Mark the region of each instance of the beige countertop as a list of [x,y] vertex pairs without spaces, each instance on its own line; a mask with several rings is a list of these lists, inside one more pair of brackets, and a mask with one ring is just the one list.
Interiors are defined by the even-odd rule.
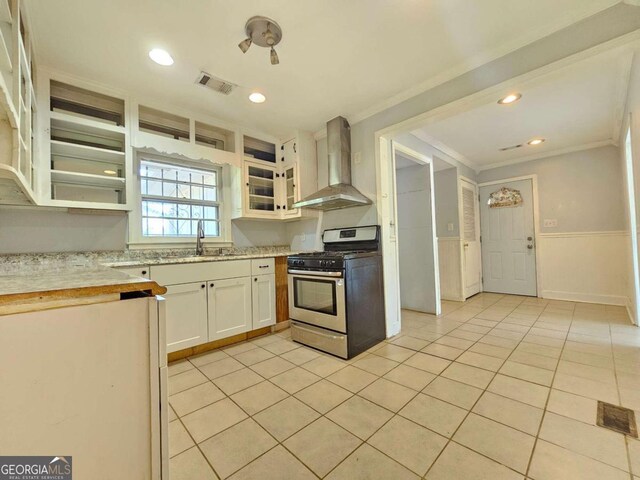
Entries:
[[155,295],[166,293],[166,288],[151,280],[130,275],[117,269],[129,267],[227,261],[287,256],[298,252],[281,250],[254,251],[217,255],[172,255],[135,258],[124,258],[120,255],[111,255],[107,252],[89,252],[85,254],[42,254],[5,256],[0,263],[0,306],[13,305],[23,302],[43,302],[142,291],[147,291]]
[[118,268],[159,265],[178,264],[183,264],[226,261],[236,260],[251,259],[270,258],[293,255],[300,252],[287,251],[285,252],[252,253],[244,254],[203,255],[199,256],[192,255],[183,257],[165,257],[141,259],[123,261],[107,262],[101,264],[104,266]]
[[167,289],[150,280],[129,275],[116,269],[100,266],[69,266],[59,265],[54,268],[52,265],[31,265],[29,266],[16,266],[9,268],[5,267],[0,272],[0,305],[13,304],[23,301],[51,300],[143,291],[147,291],[155,295],[165,293]]

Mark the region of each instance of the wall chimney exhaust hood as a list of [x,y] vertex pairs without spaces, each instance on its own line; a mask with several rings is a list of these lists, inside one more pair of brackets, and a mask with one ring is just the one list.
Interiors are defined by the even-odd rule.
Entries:
[[331,210],[372,204],[371,200],[358,191],[351,183],[351,162],[350,127],[348,121],[340,116],[327,122],[328,165],[329,171],[329,186],[322,189],[298,202],[294,203],[293,208],[307,208],[321,210]]

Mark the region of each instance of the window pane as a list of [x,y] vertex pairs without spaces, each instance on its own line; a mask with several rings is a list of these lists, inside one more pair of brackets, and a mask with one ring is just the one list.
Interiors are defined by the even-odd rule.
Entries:
[[190,205],[180,204],[178,206],[178,217],[181,218],[191,218],[191,214],[190,209],[191,211]]
[[177,187],[175,183],[164,182],[163,185],[163,196],[168,197],[176,197],[176,195]]
[[205,221],[204,224],[205,235],[212,236],[218,236],[219,234],[218,222],[210,221]]
[[148,181],[147,193],[148,195],[161,196],[162,194],[162,185],[163,185],[161,181],[151,180]]
[[204,207],[198,205],[194,205],[191,207],[192,213],[192,218],[200,219],[203,218],[203,213]]
[[213,188],[204,188],[204,200],[211,201],[216,201],[216,190]]
[[[141,213],[142,235],[149,236],[193,237],[197,234],[197,219],[205,219],[205,236],[220,236],[218,197],[218,172],[144,161],[140,162]],[[154,196],[153,200],[144,196]]]
[[181,198],[185,199],[189,199],[191,198],[190,191],[190,187],[189,185],[185,185],[179,184],[178,187],[178,197]]

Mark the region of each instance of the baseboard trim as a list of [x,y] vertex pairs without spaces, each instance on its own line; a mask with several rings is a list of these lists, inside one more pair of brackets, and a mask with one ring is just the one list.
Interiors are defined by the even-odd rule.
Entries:
[[561,300],[577,302],[603,304],[621,306],[627,306],[627,297],[623,296],[582,293],[578,292],[569,292],[557,291],[543,290],[540,295],[541,298],[557,300]]
[[272,330],[273,332],[277,332],[283,330],[284,330],[290,326],[290,320],[284,320],[286,321],[277,322],[274,326],[273,324]]
[[593,232],[557,232],[559,233],[551,232],[545,232],[538,234],[538,238],[570,238],[589,237],[612,236],[627,236],[631,234],[626,231],[595,231]]
[[635,321],[634,306],[632,301],[630,297],[625,297],[626,299],[626,310],[631,324],[635,325]]

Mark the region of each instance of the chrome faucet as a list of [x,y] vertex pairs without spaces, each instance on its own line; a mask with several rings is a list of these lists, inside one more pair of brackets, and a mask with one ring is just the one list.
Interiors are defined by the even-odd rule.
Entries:
[[205,237],[204,228],[204,224],[202,219],[199,219],[197,225],[197,231],[196,252],[196,256],[200,256],[204,254],[204,249],[202,241]]

